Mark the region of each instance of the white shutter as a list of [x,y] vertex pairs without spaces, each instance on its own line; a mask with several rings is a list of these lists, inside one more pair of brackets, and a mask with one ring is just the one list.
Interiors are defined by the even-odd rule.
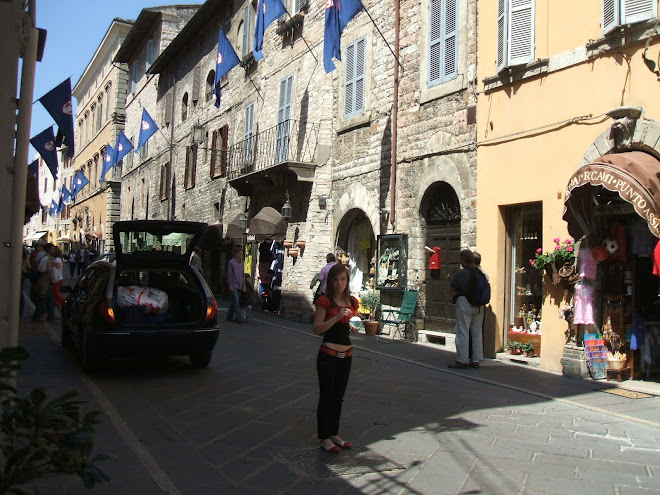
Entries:
[[602,17],[601,21],[602,33],[606,34],[611,31],[619,25],[619,4],[620,0],[601,0],[602,4]]
[[511,6],[509,12],[509,55],[508,66],[514,66],[528,63],[533,60],[534,46],[534,0],[511,0]]
[[621,0],[621,24],[629,24],[646,20],[657,17],[657,0]]
[[293,75],[289,75],[281,81],[280,88],[280,93],[278,115],[278,123],[276,141],[276,163],[280,163],[288,159],[289,138],[290,126],[290,119],[292,103]]
[[443,52],[442,47],[442,0],[431,0],[429,3],[429,35],[428,39],[429,47],[429,60],[428,85],[433,86],[442,82],[442,75],[444,72],[442,65]]
[[458,54],[458,45],[457,41],[458,33],[458,28],[457,24],[458,16],[458,9],[457,0],[445,0],[443,29],[444,33],[444,61],[443,82],[447,81],[458,76],[457,62]]
[[249,53],[249,45],[250,23],[250,5],[249,3],[245,6],[243,16],[244,20],[242,42],[242,59]]
[[507,14],[508,0],[498,0],[497,36],[497,68],[498,72],[507,66],[507,49],[508,43]]
[[355,85],[355,99],[354,114],[363,113],[365,108],[364,98],[365,88],[366,45],[366,38],[364,37],[356,41]]

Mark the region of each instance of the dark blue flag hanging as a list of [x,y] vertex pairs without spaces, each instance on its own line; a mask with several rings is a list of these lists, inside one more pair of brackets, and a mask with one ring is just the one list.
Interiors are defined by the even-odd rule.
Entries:
[[71,88],[71,81],[69,77],[59,85],[40,98],[39,100],[55,121],[58,127],[58,139],[55,145],[60,146],[63,144],[67,146],[67,157],[73,157],[74,153],[74,129],[72,99]]
[[38,180],[39,165],[39,161],[40,160],[36,159],[29,165],[28,166],[28,172],[32,173]]
[[71,198],[71,194],[70,192],[64,184],[62,187],[62,198],[64,202],[64,203],[68,204],[69,203]]
[[57,214],[60,214],[64,208],[64,205],[63,192],[60,192],[60,194],[58,202],[57,211],[56,209]]
[[115,150],[116,156],[115,161],[115,165],[119,164],[123,157],[130,152],[133,148],[132,144],[125,135],[123,131],[120,131],[116,143]]
[[32,145],[40,155],[47,165],[54,179],[57,179],[58,165],[57,153],[54,142],[55,138],[52,126],[43,131],[29,140]]
[[336,68],[332,60],[333,57],[341,61],[341,48],[340,41],[343,30],[350,21],[363,7],[361,0],[326,0],[325,9],[324,53],[324,66],[326,73],[332,72]]
[[77,172],[75,173],[72,179],[71,192],[70,191],[71,196],[71,200],[75,200],[76,197],[79,191],[77,186],[78,182],[78,173]]
[[116,151],[108,144],[105,151],[103,162],[102,169],[100,177],[99,182],[105,181],[105,176],[107,172],[115,166],[116,162]]
[[52,201],[51,199],[51,204],[49,210],[49,215],[52,216],[56,213],[58,206],[53,199]]
[[215,105],[218,109],[220,106],[220,81],[226,74],[240,62],[238,56],[221,28],[219,32],[218,45],[218,49],[216,57],[216,65],[214,89],[214,93],[216,97]]
[[74,201],[75,199],[85,185],[89,184],[89,181],[81,170],[74,175],[73,179],[73,183],[71,192],[71,196]]
[[264,34],[269,25],[279,17],[286,13],[286,9],[280,0],[259,0],[256,13],[256,21],[254,39],[254,43],[253,56],[256,61],[263,59],[263,54],[262,54]]
[[140,131],[137,148],[135,150],[137,153],[142,147],[155,132],[159,129],[145,108],[143,110]]

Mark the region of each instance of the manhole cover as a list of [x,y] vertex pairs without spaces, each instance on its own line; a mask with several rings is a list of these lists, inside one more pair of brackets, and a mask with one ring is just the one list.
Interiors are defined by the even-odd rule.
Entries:
[[611,388],[613,389],[596,389],[602,392],[613,394],[632,399],[637,399],[650,398],[654,396],[645,393],[639,392],[623,389]]
[[282,450],[276,455],[286,463],[288,467],[301,476],[314,478],[351,475],[405,469],[405,467],[359,444],[353,443],[353,449],[346,449],[334,454],[326,452],[319,448],[314,448],[291,450]]

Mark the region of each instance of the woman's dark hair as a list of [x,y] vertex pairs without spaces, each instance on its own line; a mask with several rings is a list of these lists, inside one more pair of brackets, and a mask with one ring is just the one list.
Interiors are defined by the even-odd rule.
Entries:
[[[331,268],[328,274],[327,281],[327,286],[325,294],[331,302],[332,306],[335,306],[334,297],[335,296],[333,282],[335,278],[343,272],[347,275],[347,282],[350,282],[350,274],[347,266],[340,263],[338,263]],[[350,300],[350,294],[349,283],[347,283],[344,293],[342,297]]]
[[326,257],[326,263],[336,262],[336,258],[334,254],[330,253],[328,253]]

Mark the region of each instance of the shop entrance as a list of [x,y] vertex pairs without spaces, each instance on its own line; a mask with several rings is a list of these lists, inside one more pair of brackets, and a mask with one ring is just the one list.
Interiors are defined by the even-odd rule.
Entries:
[[374,259],[376,246],[374,233],[371,222],[363,210],[355,208],[348,211],[341,220],[337,234],[336,252],[344,258],[349,258],[349,266],[351,270],[351,292],[357,293],[368,285],[375,276],[370,273],[372,266],[372,260]]
[[456,321],[456,306],[452,302],[452,296],[449,283],[452,277],[460,267],[459,258],[461,234],[461,213],[458,198],[453,188],[445,182],[436,182],[429,187],[422,198],[420,209],[426,246],[432,248],[439,247],[441,251],[442,261],[440,269],[430,270],[427,265],[425,273],[426,286],[425,291],[425,329],[454,333]]

